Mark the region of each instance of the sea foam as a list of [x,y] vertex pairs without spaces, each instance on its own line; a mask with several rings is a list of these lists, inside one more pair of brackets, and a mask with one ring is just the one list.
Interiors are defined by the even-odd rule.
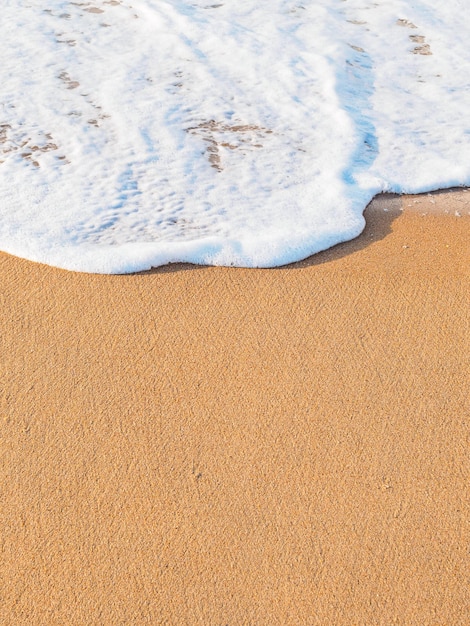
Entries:
[[363,209],[376,193],[386,191],[414,193],[444,187],[470,184],[470,13],[462,0],[302,0],[236,0],[93,0],[86,2],[4,0],[2,7],[2,51],[0,93],[0,248],[18,256],[72,270],[102,273],[125,273],[173,262],[261,267],[290,263],[358,235],[364,227]]

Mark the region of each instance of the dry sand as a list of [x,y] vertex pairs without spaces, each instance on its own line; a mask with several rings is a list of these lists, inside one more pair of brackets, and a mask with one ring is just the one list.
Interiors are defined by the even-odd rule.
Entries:
[[469,428],[469,277],[470,191],[415,198],[390,198],[367,210],[368,226],[361,238],[284,269],[254,270],[176,266],[134,276],[101,276],[70,273],[1,254],[0,576],[0,624],[5,625],[128,625],[132,624],[205,625],[470,625]]

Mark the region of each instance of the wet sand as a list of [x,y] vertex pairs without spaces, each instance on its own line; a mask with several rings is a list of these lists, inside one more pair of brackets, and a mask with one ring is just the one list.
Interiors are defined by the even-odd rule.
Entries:
[[132,276],[102,276],[71,273],[1,254],[0,477],[0,623],[47,625],[193,624],[214,625],[469,625],[469,384],[470,191],[378,200],[367,212],[368,227],[360,238],[288,267],[268,271],[176,265]]

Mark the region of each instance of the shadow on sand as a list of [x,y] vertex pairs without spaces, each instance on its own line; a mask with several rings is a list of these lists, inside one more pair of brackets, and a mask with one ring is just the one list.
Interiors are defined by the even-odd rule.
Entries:
[[277,269],[290,269],[314,266],[333,261],[352,254],[365,248],[374,243],[383,239],[392,232],[391,226],[395,219],[402,214],[402,198],[399,194],[384,193],[376,196],[369,204],[364,211],[364,215],[366,222],[365,228],[359,236],[349,241],[338,244],[324,251],[315,254],[301,261],[284,266]]

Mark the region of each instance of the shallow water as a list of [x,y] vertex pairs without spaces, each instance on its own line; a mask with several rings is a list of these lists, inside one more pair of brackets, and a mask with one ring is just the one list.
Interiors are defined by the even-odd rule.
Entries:
[[170,262],[273,267],[294,261],[359,235],[364,225],[362,211],[378,191],[415,193],[443,187],[470,185],[470,49],[468,45],[470,17],[461,0],[423,0],[410,3],[394,0],[320,0],[301,2],[277,0],[262,4],[253,0],[213,3],[183,0],[52,2],[8,0],[2,14],[3,55],[0,88],[0,248],[18,256],[78,271],[118,273],[135,271]]

